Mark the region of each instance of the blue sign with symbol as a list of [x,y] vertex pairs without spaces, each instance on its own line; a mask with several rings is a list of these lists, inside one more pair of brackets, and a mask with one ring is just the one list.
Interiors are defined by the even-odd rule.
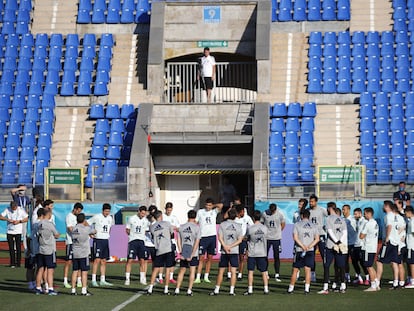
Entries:
[[220,6],[204,6],[203,9],[203,15],[204,23],[220,23],[221,21],[221,10]]

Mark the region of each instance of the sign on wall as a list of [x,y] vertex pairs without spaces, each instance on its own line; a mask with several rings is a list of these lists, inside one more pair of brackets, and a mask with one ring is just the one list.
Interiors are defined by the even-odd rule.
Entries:
[[220,23],[221,21],[221,10],[220,6],[204,6],[203,9],[203,15],[204,23]]
[[83,200],[84,192],[84,173],[82,168],[46,168],[46,183],[45,187],[46,193],[46,197],[53,200]]

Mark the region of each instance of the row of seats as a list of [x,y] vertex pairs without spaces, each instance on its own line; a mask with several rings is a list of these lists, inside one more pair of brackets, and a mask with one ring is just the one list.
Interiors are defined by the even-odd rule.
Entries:
[[314,169],[313,165],[314,153],[314,141],[313,137],[314,127],[314,118],[317,114],[315,102],[307,102],[302,106],[298,103],[291,103],[287,105],[283,103],[276,103],[270,107],[270,121],[269,148],[269,182],[271,187],[282,186],[296,186],[314,181]]
[[81,41],[77,34],[68,34],[64,40],[62,34],[52,34],[50,38],[45,34],[37,34],[35,40],[31,34],[20,36],[15,36],[0,37],[0,46],[4,46],[4,50],[0,49],[3,53],[1,65],[2,73],[0,85],[0,94],[8,96],[18,95],[29,96],[33,95],[38,96],[45,94],[68,96],[79,95],[93,95],[100,96],[108,94],[108,85],[110,78],[113,38],[111,34],[103,34],[99,41],[94,34],[85,34]]
[[297,102],[287,104],[283,103],[274,103],[274,105],[268,107],[270,108],[269,113],[270,117],[307,117],[315,117],[317,113],[316,112],[316,102],[305,102],[302,107],[301,104]]
[[14,33],[23,35],[29,32],[31,21],[31,15],[32,5],[31,0],[23,0],[18,2],[16,1],[10,1],[0,2],[0,8],[1,12],[0,17],[0,23],[2,23],[1,30],[1,34],[12,34]]
[[112,24],[117,24],[121,23],[125,24],[134,23],[149,23],[150,15],[150,4],[148,0],[140,0],[136,1],[132,0],[110,0],[107,2],[104,0],[80,0],[78,9],[77,24],[101,24],[105,23]]
[[298,22],[303,21],[327,21],[346,20],[350,20],[350,0],[277,0],[272,0],[272,22],[283,22],[294,21]]
[[337,33],[328,31],[324,35],[320,32],[311,32],[309,38],[308,89],[308,93],[361,93],[366,91],[373,92],[378,92],[382,91],[389,92],[397,91],[402,92],[407,92],[414,89],[414,71],[410,70],[414,61],[414,45],[408,44],[408,34],[402,31],[395,33],[388,31],[381,33],[374,31],[366,32],[352,32],[345,31]]
[[109,183],[123,180],[125,177],[125,169],[129,164],[138,108],[137,110],[132,104],[125,104],[120,107],[116,104],[108,104],[105,106],[101,104],[93,104],[89,112],[89,118],[96,120],[94,136],[91,149],[89,165],[87,169],[86,186],[90,187],[95,183]]

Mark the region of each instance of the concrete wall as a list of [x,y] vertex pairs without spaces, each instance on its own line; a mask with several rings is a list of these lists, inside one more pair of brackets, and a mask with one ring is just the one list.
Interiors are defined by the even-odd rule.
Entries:
[[[164,40],[165,40],[164,51],[166,59],[189,54],[198,53],[203,49],[197,46],[197,41],[204,40],[223,40],[228,41],[228,47],[212,48],[212,52],[236,53],[255,57],[256,27],[256,3],[241,2],[239,3],[167,3],[165,10],[165,17]],[[209,5],[219,6],[221,10],[221,21],[218,23],[205,23],[203,17],[204,7]]]

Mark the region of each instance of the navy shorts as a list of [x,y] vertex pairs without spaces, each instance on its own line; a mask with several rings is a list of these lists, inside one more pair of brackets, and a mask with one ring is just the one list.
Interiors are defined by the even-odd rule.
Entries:
[[147,253],[146,251],[147,257],[143,259],[148,260],[150,257],[153,261],[155,258],[155,256],[156,252],[155,247],[151,246],[146,246]]
[[247,246],[247,241],[243,240],[239,245],[239,253],[240,255],[244,255],[246,254],[248,245]]
[[237,268],[239,265],[239,255],[237,254],[221,254],[220,260],[219,263],[219,268],[224,268],[229,266],[229,265],[234,268]]
[[173,252],[169,252],[161,255],[156,255],[153,261],[153,266],[159,268],[164,267],[169,268],[174,266],[175,264],[175,257]]
[[90,267],[89,257],[85,257],[87,258],[76,258],[72,259],[72,267],[73,271],[79,271],[77,270],[85,271],[89,271]]
[[274,257],[277,256],[278,256],[278,254],[282,252],[281,244],[281,240],[267,240],[267,249],[268,253],[271,247],[273,248]]
[[193,257],[190,261],[183,259],[180,260],[180,267],[183,268],[187,268],[191,267],[198,266],[199,262],[199,261],[198,257]]
[[203,78],[202,79],[202,86],[203,90],[210,89],[214,88],[213,87],[213,82],[211,77],[205,77]]
[[32,270],[36,268],[37,259],[36,257],[38,256],[30,256],[25,258],[25,268],[29,270]]
[[388,264],[392,262],[400,264],[401,263],[401,259],[399,255],[398,254],[398,246],[393,245],[390,243],[389,243],[382,245],[382,246],[379,253],[378,260],[380,262],[384,264]]
[[408,251],[406,246],[405,246],[400,250],[400,254],[398,254],[399,260],[400,258],[401,263],[406,262],[406,258],[407,258]]
[[347,258],[348,254],[341,254],[336,252],[332,249],[327,248],[326,250],[325,248],[324,261],[324,266],[329,266],[331,265],[333,260],[335,260],[335,265],[339,268],[345,268]]
[[304,267],[308,267],[309,268],[313,267],[315,258],[315,252],[313,251],[307,251],[305,255],[306,256],[302,256],[302,252],[298,251],[299,252],[295,252],[294,256],[294,260],[292,266],[299,269]]
[[110,255],[109,254],[109,243],[107,239],[94,239],[93,244],[93,258],[96,259],[109,259]]
[[264,272],[267,271],[267,257],[248,257],[247,262],[247,267],[248,271],[253,271],[255,270],[255,266],[260,272]]
[[362,254],[363,266],[368,268],[369,267],[373,267],[375,260],[376,253],[369,253],[363,250],[362,249]]
[[216,237],[215,235],[213,236],[203,237],[200,239],[199,250],[199,255],[203,255],[207,253],[209,255],[216,255],[216,246],[217,248],[216,241]]
[[138,259],[146,259],[148,258],[147,249],[145,246],[144,241],[140,240],[133,240],[128,243],[128,259],[136,259],[134,258],[138,257]]
[[37,257],[37,264],[38,268],[45,267],[49,269],[53,269],[56,268],[56,254],[55,253],[48,255],[38,254]]
[[68,261],[73,260],[73,253],[72,244],[67,244],[66,247],[66,255],[65,260]]
[[414,250],[409,249],[407,250],[406,263],[412,265],[410,264],[414,264]]

